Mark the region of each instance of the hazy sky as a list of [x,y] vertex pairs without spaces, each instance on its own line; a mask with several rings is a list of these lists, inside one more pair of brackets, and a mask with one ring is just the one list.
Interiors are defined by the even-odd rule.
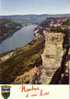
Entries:
[[20,14],[57,14],[70,13],[70,0],[0,0],[0,15],[5,15]]

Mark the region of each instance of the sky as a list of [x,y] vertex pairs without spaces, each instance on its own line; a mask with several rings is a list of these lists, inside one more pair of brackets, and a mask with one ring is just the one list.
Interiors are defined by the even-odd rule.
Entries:
[[65,14],[68,13],[66,14],[70,13],[70,0],[0,0],[0,15],[18,15],[33,14]]

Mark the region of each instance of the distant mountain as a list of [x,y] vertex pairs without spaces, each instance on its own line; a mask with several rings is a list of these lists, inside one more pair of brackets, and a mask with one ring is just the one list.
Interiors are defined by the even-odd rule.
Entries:
[[10,16],[0,16],[0,19],[9,19],[22,23],[26,23],[39,24],[41,22],[45,20],[48,15],[14,15]]
[[45,14],[37,15],[33,14],[35,15],[14,15],[4,16],[0,16],[0,19],[10,19],[16,21],[20,23],[26,23],[24,24],[29,23],[34,24],[38,24],[45,20],[46,18],[51,17],[70,17],[70,14],[63,14],[51,15]]

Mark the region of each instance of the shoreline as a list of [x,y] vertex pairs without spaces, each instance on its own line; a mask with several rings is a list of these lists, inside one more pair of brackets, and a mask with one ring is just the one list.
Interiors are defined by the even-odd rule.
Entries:
[[[39,34],[38,36],[35,36],[33,40],[25,46],[21,48],[19,48],[15,50],[5,54],[5,57],[3,54],[3,56],[5,59],[4,61],[2,58],[3,62],[0,63],[0,65],[3,69],[1,73],[3,73],[0,75],[4,74],[6,75],[3,75],[3,79],[0,78],[0,81],[3,82],[8,83],[6,82],[11,83],[13,83],[11,82],[17,78],[15,77],[19,77],[17,76],[21,75],[25,73],[25,71],[29,71],[30,69],[35,67],[35,64],[37,68],[41,63],[42,59],[41,61],[41,53],[43,52],[44,44],[45,41],[43,35]],[[8,57],[5,58],[6,54]],[[1,61],[2,55],[0,58]],[[16,73],[14,76],[13,73]]]
[[[13,46],[12,47],[9,47],[9,49],[6,48],[7,49],[0,52],[0,54],[3,54],[3,53],[8,53],[8,52],[15,51],[15,50],[23,47],[26,46],[27,44],[30,43],[35,37],[34,37],[34,33],[32,33],[32,31],[34,32],[34,28],[36,27],[36,25],[29,25],[21,28],[22,28],[15,32],[14,35],[12,35],[12,37],[9,38],[9,37],[6,40],[4,40],[4,42],[0,44],[0,46],[1,47],[0,50],[4,48],[2,46],[6,46],[9,45],[9,46],[12,45],[13,41],[12,40],[14,40],[15,45],[13,44]],[[18,39],[17,38],[19,38],[19,42],[21,42],[21,43],[18,43],[16,41],[18,41]],[[29,32],[28,36],[27,36],[27,32]],[[31,40],[30,40],[30,36],[31,36]],[[26,37],[26,41],[24,37]],[[10,43],[8,43],[8,40]],[[31,33],[29,31],[31,31]],[[29,28],[31,28],[29,29]],[[27,29],[27,31],[26,30]],[[29,36],[29,35],[31,35]],[[33,35],[33,37],[32,36]],[[21,36],[19,37],[19,36]],[[23,36],[23,38],[22,37]],[[27,38],[29,38],[27,39]],[[23,39],[21,40],[21,39]],[[32,30],[31,30],[32,29]],[[29,30],[29,31],[28,30]],[[29,37],[28,36],[29,36]],[[16,39],[16,40],[15,39]],[[26,42],[27,41],[27,42]],[[12,42],[12,43],[11,42]],[[5,48],[4,49],[5,49]]]

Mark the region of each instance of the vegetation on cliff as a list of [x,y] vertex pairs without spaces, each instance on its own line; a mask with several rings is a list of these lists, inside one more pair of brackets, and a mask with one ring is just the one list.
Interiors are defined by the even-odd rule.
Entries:
[[69,66],[68,62],[70,61],[69,55],[70,57],[70,35],[69,20],[68,20],[65,18],[49,18],[48,21],[46,20],[39,25],[36,29],[35,31],[37,31],[33,40],[25,46],[22,48],[15,49],[14,51],[7,52],[0,55],[0,82],[5,83],[23,83],[44,84],[68,84],[69,82]]
[[12,36],[14,33],[15,32],[21,28],[22,26],[22,25],[18,23],[8,19],[0,19],[0,43],[8,37]]
[[[38,36],[40,37],[35,37],[33,41],[32,41],[24,47],[22,48],[16,49],[16,50],[9,53],[6,53],[5,56],[8,54],[10,57],[4,61],[0,63],[1,73],[0,71],[1,74],[0,81],[6,83],[12,83],[16,78],[16,77],[25,73],[25,71],[29,71],[31,69],[35,66],[36,66],[40,65],[41,61],[41,54],[43,51],[44,43],[44,39],[42,35]],[[14,53],[11,55],[9,54]],[[2,54],[1,57],[2,59]],[[24,82],[26,82],[25,80]],[[3,56],[4,58],[4,55]]]

